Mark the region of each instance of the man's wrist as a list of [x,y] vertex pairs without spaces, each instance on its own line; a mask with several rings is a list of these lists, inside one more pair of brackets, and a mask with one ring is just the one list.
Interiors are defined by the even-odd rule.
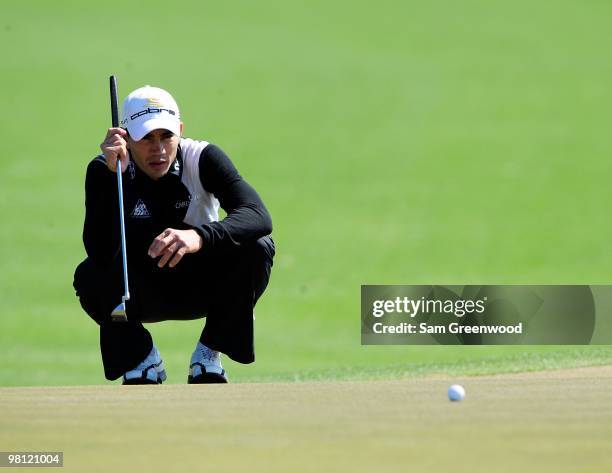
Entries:
[[200,238],[200,249],[197,251],[201,251],[204,248],[206,240],[206,235],[204,231],[201,228],[197,227],[192,227],[192,230],[194,230]]

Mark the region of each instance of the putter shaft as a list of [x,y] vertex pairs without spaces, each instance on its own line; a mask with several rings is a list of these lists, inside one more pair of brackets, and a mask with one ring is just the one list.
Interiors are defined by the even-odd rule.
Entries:
[[[113,321],[127,322],[126,303],[130,298],[128,280],[127,255],[126,249],[124,209],[121,162],[117,158],[117,182],[119,198],[119,209],[122,257],[124,285],[124,294],[122,298],[122,302],[112,311],[111,316]],[[110,78],[110,92],[111,104],[112,126],[119,127],[117,90],[116,79],[113,74]]]

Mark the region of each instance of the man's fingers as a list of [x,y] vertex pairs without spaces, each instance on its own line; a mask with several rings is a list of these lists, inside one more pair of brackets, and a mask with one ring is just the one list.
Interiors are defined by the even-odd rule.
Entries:
[[186,253],[186,247],[182,246],[175,252],[174,257],[173,257],[169,264],[170,267],[175,267]]
[[170,260],[169,267],[175,267],[182,258],[187,252],[187,248],[180,241],[176,241],[165,248],[164,252],[158,263],[158,267],[163,268],[168,262]]
[[161,268],[167,264],[171,267],[175,267],[185,254],[196,252],[200,250],[202,243],[201,237],[193,230],[179,230],[168,228],[154,239],[148,251],[150,257],[155,258],[161,255],[158,265]]
[[128,163],[127,143],[124,138],[127,134],[127,132],[121,128],[109,128],[104,141],[100,146],[107,162],[107,165],[111,171],[116,172],[117,160],[121,160],[122,166],[122,172],[126,171]]
[[122,171],[122,173],[126,171],[128,166],[129,160],[126,148],[124,144],[123,146],[120,146],[120,147],[117,158],[121,161]]
[[126,136],[128,132],[124,129],[119,127],[112,127],[107,130],[106,138],[107,140],[110,136],[115,135]]
[[115,132],[106,137],[105,142],[119,142],[126,143],[126,141],[123,134]]
[[156,237],[150,247],[148,251],[149,256],[154,258],[158,256],[163,252],[166,247],[176,240],[176,236],[172,231],[166,230]]
[[150,257],[155,258],[162,254],[166,248],[172,241],[172,236],[163,238],[157,237],[151,245],[148,253]]
[[108,167],[114,172],[116,172],[116,167],[118,159],[122,162],[122,172],[125,172],[129,161],[127,155],[126,149],[121,146],[112,147],[108,147],[104,149],[104,154]]
[[165,248],[163,254],[158,263],[158,267],[163,268],[174,254],[176,252],[179,245],[177,242],[171,244]]
[[112,135],[114,136],[108,139],[108,140],[104,142],[105,147],[121,147],[126,148],[127,143],[124,139],[117,135]]
[[121,151],[120,145],[115,147],[109,147],[103,148],[104,154],[108,166],[114,173],[116,170],[116,166],[118,157]]
[[193,230],[176,230],[171,228],[167,228],[157,236],[149,248],[149,255],[152,259],[162,255],[157,264],[161,268],[167,265],[173,269],[185,255],[189,253],[194,253],[202,247],[202,238]]

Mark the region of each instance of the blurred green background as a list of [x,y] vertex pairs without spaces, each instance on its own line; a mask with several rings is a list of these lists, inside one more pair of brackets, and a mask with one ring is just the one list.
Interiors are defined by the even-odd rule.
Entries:
[[[74,267],[86,256],[81,243],[85,166],[97,152],[109,122],[108,75],[118,75],[120,97],[147,83],[169,89],[181,107],[186,136],[216,143],[228,153],[240,171],[258,190],[272,213],[278,249],[271,284],[257,308],[257,362],[249,367],[226,362],[232,381],[398,377],[437,372],[466,374],[612,363],[612,347],[377,347],[360,345],[359,297],[361,284],[476,284],[480,283],[611,284],[608,210],[612,148],[612,62],[610,58],[612,3],[601,0],[573,1],[338,1],[132,2],[91,5],[84,1],[4,1],[0,29],[3,167],[0,177],[0,259],[3,268],[0,283],[0,385],[103,384],[96,325],[81,311],[71,286]],[[185,383],[189,358],[203,321],[166,323],[149,326],[167,364],[170,382]]]

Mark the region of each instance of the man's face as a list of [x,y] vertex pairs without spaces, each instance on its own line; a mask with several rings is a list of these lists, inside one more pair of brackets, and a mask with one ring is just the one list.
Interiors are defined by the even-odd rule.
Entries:
[[[135,141],[128,135],[127,143],[132,158],[137,166],[147,175],[153,180],[157,180],[165,175],[176,158],[180,137],[165,129],[156,129],[147,134],[139,141]],[[183,127],[181,123],[181,133]]]

